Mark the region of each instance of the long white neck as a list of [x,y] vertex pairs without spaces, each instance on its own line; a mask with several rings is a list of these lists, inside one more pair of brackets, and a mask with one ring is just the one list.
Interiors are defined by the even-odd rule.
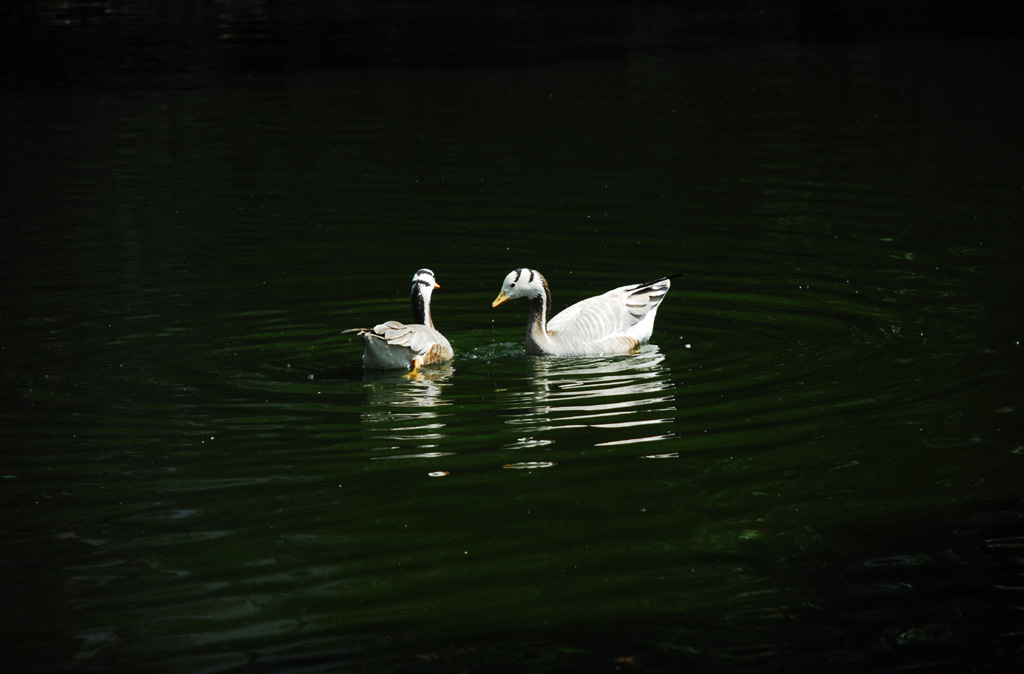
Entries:
[[535,353],[547,351],[540,346],[550,341],[550,334],[547,329],[547,323],[550,315],[551,297],[550,290],[542,276],[542,291],[538,293],[529,299],[529,312],[527,320],[527,350]]
[[430,294],[425,287],[417,283],[413,285],[411,296],[411,300],[413,313],[413,323],[425,325],[432,328],[434,327],[432,320],[430,308]]

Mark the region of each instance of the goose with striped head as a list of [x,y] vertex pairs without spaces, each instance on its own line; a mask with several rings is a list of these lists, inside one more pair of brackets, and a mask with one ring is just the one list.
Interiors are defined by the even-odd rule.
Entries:
[[670,276],[647,282],[623,286],[573,304],[550,319],[551,295],[546,279],[536,270],[522,268],[510,272],[504,280],[501,291],[491,306],[496,307],[509,299],[524,298],[529,299],[529,314],[527,322],[526,349],[530,354],[564,356],[589,356],[623,354],[650,340],[658,307],[670,288]]
[[431,314],[431,298],[433,290],[440,287],[430,269],[419,269],[412,278],[411,297],[413,313],[413,323],[407,324],[392,320],[377,325],[372,328],[357,328],[346,330],[341,334],[356,333],[364,342],[363,367],[369,369],[404,369],[414,371],[425,365],[444,363],[452,359],[454,355],[450,343],[434,326]]

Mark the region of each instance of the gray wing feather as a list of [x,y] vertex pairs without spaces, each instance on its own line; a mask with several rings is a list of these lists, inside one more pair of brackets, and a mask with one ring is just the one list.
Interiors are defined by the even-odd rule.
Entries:
[[436,344],[448,345],[447,339],[435,329],[419,324],[403,324],[397,321],[389,321],[374,327],[374,333],[386,340],[389,345],[408,348],[415,354],[425,354]]
[[611,335],[624,334],[661,303],[669,289],[670,283],[666,278],[653,282],[619,287],[599,296],[586,299],[571,306],[551,319],[548,326],[551,333],[560,333],[560,338],[590,342],[600,340]]

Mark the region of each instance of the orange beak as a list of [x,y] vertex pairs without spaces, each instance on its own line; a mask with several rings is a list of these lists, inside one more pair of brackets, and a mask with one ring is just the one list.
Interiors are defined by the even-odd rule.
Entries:
[[509,299],[509,297],[505,293],[503,289],[492,303],[492,308],[496,307]]

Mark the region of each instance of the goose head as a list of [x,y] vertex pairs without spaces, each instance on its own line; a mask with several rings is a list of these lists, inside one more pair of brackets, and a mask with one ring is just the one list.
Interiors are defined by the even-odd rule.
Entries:
[[546,281],[542,275],[534,269],[520,268],[509,273],[504,280],[500,293],[492,303],[492,307],[496,307],[508,300],[524,297],[532,300],[540,296],[546,297],[549,293]]
[[424,268],[417,271],[412,278],[412,288],[413,294],[421,294],[428,300],[435,288],[440,288],[440,285],[436,282],[434,274],[432,270]]
[[441,286],[436,282],[433,271],[425,268],[417,271],[412,278],[411,297],[414,319],[414,323],[422,324],[433,327],[432,319],[430,311],[430,303],[433,290]]

